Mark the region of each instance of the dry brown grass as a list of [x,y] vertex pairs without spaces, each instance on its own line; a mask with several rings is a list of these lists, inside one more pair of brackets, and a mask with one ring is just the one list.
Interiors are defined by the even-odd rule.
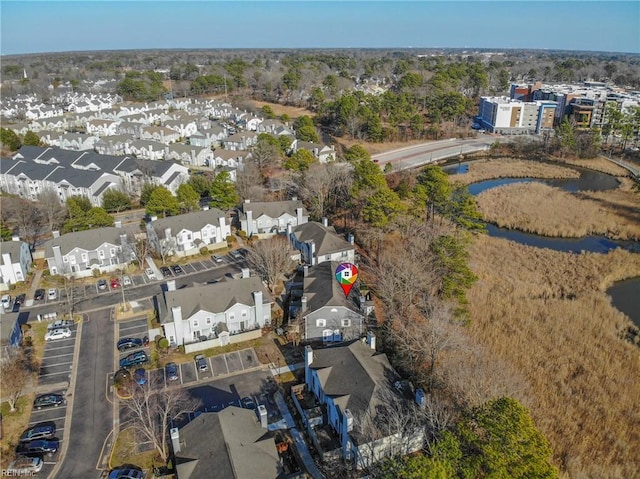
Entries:
[[535,178],[557,179],[564,178],[578,178],[580,173],[572,169],[552,164],[528,160],[524,160],[508,158],[498,159],[477,160],[470,163],[468,172],[463,174],[456,175],[451,179],[464,184],[498,178],[524,178],[528,177]]
[[498,360],[513,365],[528,381],[535,398],[531,408],[536,423],[550,440],[557,463],[573,478],[640,478],[640,457],[638,453],[640,442],[640,350],[620,338],[620,333],[631,321],[613,307],[604,291],[613,281],[637,275],[640,271],[640,256],[618,249],[606,255],[590,253],[575,255],[519,245],[502,239],[479,236],[470,248],[470,265],[480,279],[469,293],[471,322],[468,333],[491,351]]
[[619,239],[640,239],[640,195],[632,190],[629,183],[623,184],[621,188],[615,191],[579,194],[574,194],[540,183],[521,183],[502,186],[486,190],[476,197],[480,211],[485,219],[502,227],[512,228],[544,235],[558,237],[579,237],[587,235],[600,234]]
[[254,100],[246,100],[246,103],[250,104],[256,108],[259,109],[266,105],[268,105],[273,109],[274,113],[278,116],[285,114],[292,118],[296,118],[305,115],[313,117],[315,113],[305,108],[283,105],[280,104]]
[[610,161],[603,157],[598,157],[590,159],[580,159],[576,158],[564,159],[554,159],[558,162],[582,167],[605,173],[614,176],[624,177],[625,176],[629,176],[629,172],[625,169]]

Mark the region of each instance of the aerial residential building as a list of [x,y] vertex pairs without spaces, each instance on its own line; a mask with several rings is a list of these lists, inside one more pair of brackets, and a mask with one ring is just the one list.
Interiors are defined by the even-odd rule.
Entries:
[[300,251],[301,257],[301,261],[305,264],[313,266],[326,261],[349,262],[354,262],[355,258],[355,249],[353,243],[353,237],[351,234],[348,241],[336,233],[335,228],[329,226],[326,218],[323,218],[322,223],[314,222],[310,222],[298,226],[287,231],[287,233],[293,249]]
[[493,133],[506,134],[530,134],[539,133],[543,130],[553,128],[557,103],[549,101],[524,102],[506,97],[480,97],[479,113],[476,120],[483,128]]
[[198,254],[202,247],[221,248],[228,246],[226,239],[231,233],[230,226],[227,222],[225,213],[218,208],[205,209],[205,210],[153,220],[147,223],[146,229],[150,247],[155,251],[165,256],[177,255],[184,256]]
[[0,252],[1,256],[0,271],[0,290],[6,290],[17,283],[26,280],[28,272],[32,263],[32,255],[28,244],[15,236],[12,241],[5,241],[0,243]]
[[308,215],[301,201],[295,200],[268,202],[252,202],[249,200],[245,200],[238,210],[238,217],[240,224],[240,228],[249,235],[256,234],[274,233],[286,231],[289,224],[293,227],[304,224],[308,222]]

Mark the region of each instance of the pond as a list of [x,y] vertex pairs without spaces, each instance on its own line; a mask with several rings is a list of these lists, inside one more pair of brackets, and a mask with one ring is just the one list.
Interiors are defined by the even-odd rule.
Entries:
[[640,276],[632,278],[614,283],[612,287],[607,290],[607,294],[611,296],[613,305],[628,316],[636,326],[640,328]]

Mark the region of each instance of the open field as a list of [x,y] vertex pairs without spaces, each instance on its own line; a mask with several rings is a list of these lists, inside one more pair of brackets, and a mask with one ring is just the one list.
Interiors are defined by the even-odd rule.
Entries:
[[482,235],[475,240],[470,249],[470,265],[480,279],[469,292],[471,323],[468,333],[487,347],[497,358],[510,364],[526,378],[534,395],[532,413],[536,423],[550,440],[557,464],[573,478],[640,478],[640,457],[637,453],[640,442],[640,380],[640,349],[621,339],[621,331],[630,324],[629,319],[613,307],[604,291],[613,281],[637,275],[640,270],[640,256],[619,249],[606,255],[590,253],[575,255],[530,247]]
[[454,181],[464,184],[468,184],[489,179],[502,178],[524,178],[528,177],[535,178],[555,179],[566,178],[578,178],[580,173],[572,169],[556,165],[530,160],[525,160],[508,158],[500,159],[474,160],[469,165],[469,170],[467,173],[455,175]]
[[624,239],[640,239],[640,195],[631,189],[631,181],[627,180],[616,191],[590,192],[574,194],[540,183],[522,183],[507,185],[487,190],[478,195],[476,199],[484,219],[500,226],[548,236],[561,237],[578,237],[596,234],[603,234],[611,238]]
[[292,118],[296,118],[305,115],[313,117],[315,113],[311,111],[304,108],[291,106],[281,105],[280,104],[254,100],[247,100],[247,104],[248,103],[259,109],[266,105],[268,105],[272,108],[274,113],[278,116],[285,114]]

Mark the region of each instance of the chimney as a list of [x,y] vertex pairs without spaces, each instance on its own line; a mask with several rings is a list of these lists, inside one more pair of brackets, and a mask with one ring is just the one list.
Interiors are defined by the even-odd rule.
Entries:
[[181,345],[184,343],[183,332],[183,321],[181,307],[179,306],[173,306],[171,309],[174,326],[176,336],[175,340],[177,345]]
[[55,260],[55,263],[59,270],[63,269],[64,267],[63,258],[61,253],[61,249],[59,245],[53,245],[52,248]]
[[247,231],[246,232],[250,237],[254,230],[253,223],[252,211],[248,210],[246,211],[245,211],[247,227]]
[[309,387],[310,383],[310,366],[313,362],[313,349],[308,345],[306,346],[305,347],[305,382]]
[[20,241],[20,237],[17,235],[13,235],[12,237],[12,241],[15,242]]
[[297,226],[302,224],[303,216],[303,208],[301,207],[297,208],[296,209]]
[[172,228],[168,227],[164,229],[164,231],[165,239],[169,240],[171,237],[171,229]]
[[322,217],[322,224],[324,227],[328,227],[328,219],[326,217]]
[[176,282],[173,278],[172,280],[168,280],[166,284],[167,288],[167,291],[176,291]]
[[292,233],[292,227],[291,223],[288,223],[287,226],[287,236],[289,239]]
[[258,410],[260,421],[261,427],[265,429],[267,429],[268,424],[267,417],[267,410],[265,406],[261,404],[258,406]]
[[263,295],[262,291],[256,291],[252,293],[253,295],[255,306],[255,320],[257,325],[261,327],[264,326],[263,302]]
[[178,453],[181,451],[179,429],[177,428],[171,428],[170,431],[171,442],[172,444],[174,454]]
[[121,228],[122,226],[122,221],[120,220],[114,222],[114,226],[117,228]]
[[151,218],[150,218],[152,222],[155,221],[159,220],[158,219],[158,217],[156,216],[151,216]]
[[308,298],[305,296],[304,295],[301,299],[301,312],[305,312],[306,311],[308,306],[307,305]]
[[244,203],[249,204],[250,203],[250,199],[246,199],[245,198]]
[[347,237],[348,241],[351,245],[354,245],[354,235],[351,233],[349,233]]
[[297,201],[298,199],[298,197],[296,196],[294,196],[290,199],[293,201]]
[[372,331],[368,331],[370,332],[367,332],[367,343],[372,350],[376,350],[376,339],[375,335]]
[[59,238],[60,236],[60,232],[57,230],[53,230],[55,231],[52,231],[53,238]]

